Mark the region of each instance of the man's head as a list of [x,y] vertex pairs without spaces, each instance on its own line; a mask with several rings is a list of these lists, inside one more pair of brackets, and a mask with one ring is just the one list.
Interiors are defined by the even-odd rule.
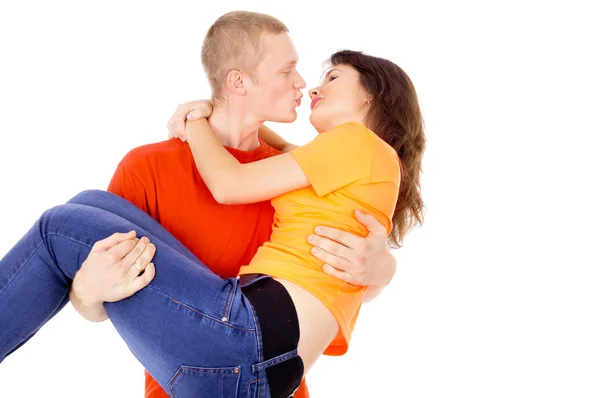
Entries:
[[289,36],[287,27],[279,20],[268,15],[254,12],[236,11],[221,16],[208,30],[202,49],[202,62],[212,89],[214,102],[228,101],[235,97],[237,102],[243,102],[245,111],[251,112],[260,119],[278,122],[292,122],[297,118],[296,108],[302,95],[300,90],[305,87],[305,82],[295,69],[298,58],[295,48]]

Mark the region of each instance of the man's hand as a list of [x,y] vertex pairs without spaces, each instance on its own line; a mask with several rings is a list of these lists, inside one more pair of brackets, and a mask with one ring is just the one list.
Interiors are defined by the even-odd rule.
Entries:
[[328,274],[351,284],[363,286],[373,286],[380,287],[379,291],[391,282],[396,270],[396,260],[389,250],[385,228],[372,216],[355,210],[355,218],[368,229],[369,233],[365,239],[348,232],[328,227],[321,226],[315,227],[315,234],[309,236],[309,243],[313,244],[312,254],[324,262],[323,271]]
[[154,245],[145,237],[137,240],[135,230],[128,233],[116,233],[103,240],[96,242],[87,258],[73,280],[72,291],[82,305],[87,307],[97,305],[106,302],[112,302],[121,300],[130,296],[148,285],[155,275],[154,265],[150,262],[154,256],[156,249]]
[[186,142],[185,125],[186,120],[196,120],[202,118],[208,118],[212,113],[213,108],[211,100],[197,100],[183,103],[179,105],[174,113],[169,120],[167,125],[169,133],[168,138],[179,138],[182,142]]

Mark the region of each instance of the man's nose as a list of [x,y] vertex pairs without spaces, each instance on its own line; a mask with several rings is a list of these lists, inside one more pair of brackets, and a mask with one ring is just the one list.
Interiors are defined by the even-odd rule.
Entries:
[[297,89],[303,89],[306,87],[306,83],[305,81],[299,73],[297,73],[297,77],[294,82],[294,87]]

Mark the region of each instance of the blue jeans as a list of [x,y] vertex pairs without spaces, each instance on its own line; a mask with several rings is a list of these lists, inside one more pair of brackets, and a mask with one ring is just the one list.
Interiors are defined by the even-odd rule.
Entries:
[[0,261],[0,362],[29,339],[70,300],[68,295],[73,279],[95,242],[118,232],[136,231],[138,237],[147,236],[156,246],[155,263],[156,275],[149,285],[132,296],[118,302],[104,303],[111,321],[133,354],[172,397],[269,397],[269,387],[264,370],[273,363],[294,357],[298,352],[286,353],[274,360],[264,361],[260,329],[252,306],[242,292],[238,278],[222,279],[213,273],[155,220],[128,201],[104,191],[84,191],[65,204],[47,210],[34,225]]

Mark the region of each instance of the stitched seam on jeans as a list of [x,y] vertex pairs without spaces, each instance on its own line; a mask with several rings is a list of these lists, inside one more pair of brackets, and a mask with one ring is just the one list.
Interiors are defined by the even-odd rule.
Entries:
[[37,251],[42,244],[45,242],[41,241],[35,248],[27,259],[26,259],[18,270],[9,281],[6,282],[5,288],[0,291],[0,297],[6,290],[6,289],[22,270],[24,267],[32,257]]
[[252,381],[251,381],[248,383],[247,392],[246,394],[247,398],[253,398],[250,393],[251,388],[252,388],[254,383],[258,383],[259,380],[257,379]]
[[224,322],[220,319],[213,317],[195,309],[185,304],[180,302],[176,299],[170,298],[172,302],[185,308],[191,311],[200,316],[205,317],[226,326],[239,330],[249,332],[254,332],[255,330],[256,329],[245,328],[234,325],[230,323]]
[[261,362],[264,360],[263,352],[262,335],[262,330],[260,330],[260,325],[254,307],[251,305],[249,305],[250,310],[251,308],[253,318],[256,326],[255,331],[256,329],[256,337],[257,347],[258,361]]
[[55,236],[53,235],[59,236],[66,239],[71,241],[82,245],[87,247],[91,248],[94,246],[89,244],[59,233],[55,232],[52,232],[45,235],[44,234],[44,239],[45,239],[49,236]]
[[[70,237],[64,235],[59,233],[48,233],[42,236],[42,240],[35,248],[27,259],[23,263],[19,269],[14,275],[7,283],[4,290],[0,291],[0,296],[5,291],[6,287],[8,287],[13,279],[21,272],[23,268],[32,257],[43,244],[47,237],[55,235],[82,245],[88,247],[93,247],[93,246]],[[74,208],[71,212],[75,210]]]
[[[44,241],[45,241],[47,237],[53,236],[57,236],[69,241],[73,242],[91,249],[93,248],[93,244],[89,244],[68,236],[55,232],[51,232],[43,236]],[[58,264],[58,260],[57,262],[56,260],[57,268],[67,279],[71,279],[68,275],[65,274]],[[74,211],[77,209],[73,209],[69,214]],[[79,264],[80,269],[82,264]],[[88,256],[89,258],[89,253]],[[72,284],[72,279],[71,281]]]
[[173,389],[175,383],[175,379],[182,371],[181,367],[180,369],[179,367],[178,369],[168,382],[168,385],[172,395],[175,396]]
[[223,312],[223,316],[229,319],[231,310],[231,306],[233,305],[233,299],[234,301],[236,290],[237,292],[238,280],[234,279],[233,285],[227,297],[227,298]]
[[254,332],[256,328],[246,328],[237,326],[228,322],[224,322],[220,319],[205,313],[166,294],[155,288],[150,285],[148,285],[141,290],[149,289],[153,291],[158,294],[159,294],[173,302],[179,305],[183,306],[197,314],[215,321],[224,325],[226,325],[236,329],[246,331],[250,331]]
[[257,373],[284,362],[299,356],[298,355],[298,350],[297,349],[290,351],[265,361],[252,365],[253,372]]

